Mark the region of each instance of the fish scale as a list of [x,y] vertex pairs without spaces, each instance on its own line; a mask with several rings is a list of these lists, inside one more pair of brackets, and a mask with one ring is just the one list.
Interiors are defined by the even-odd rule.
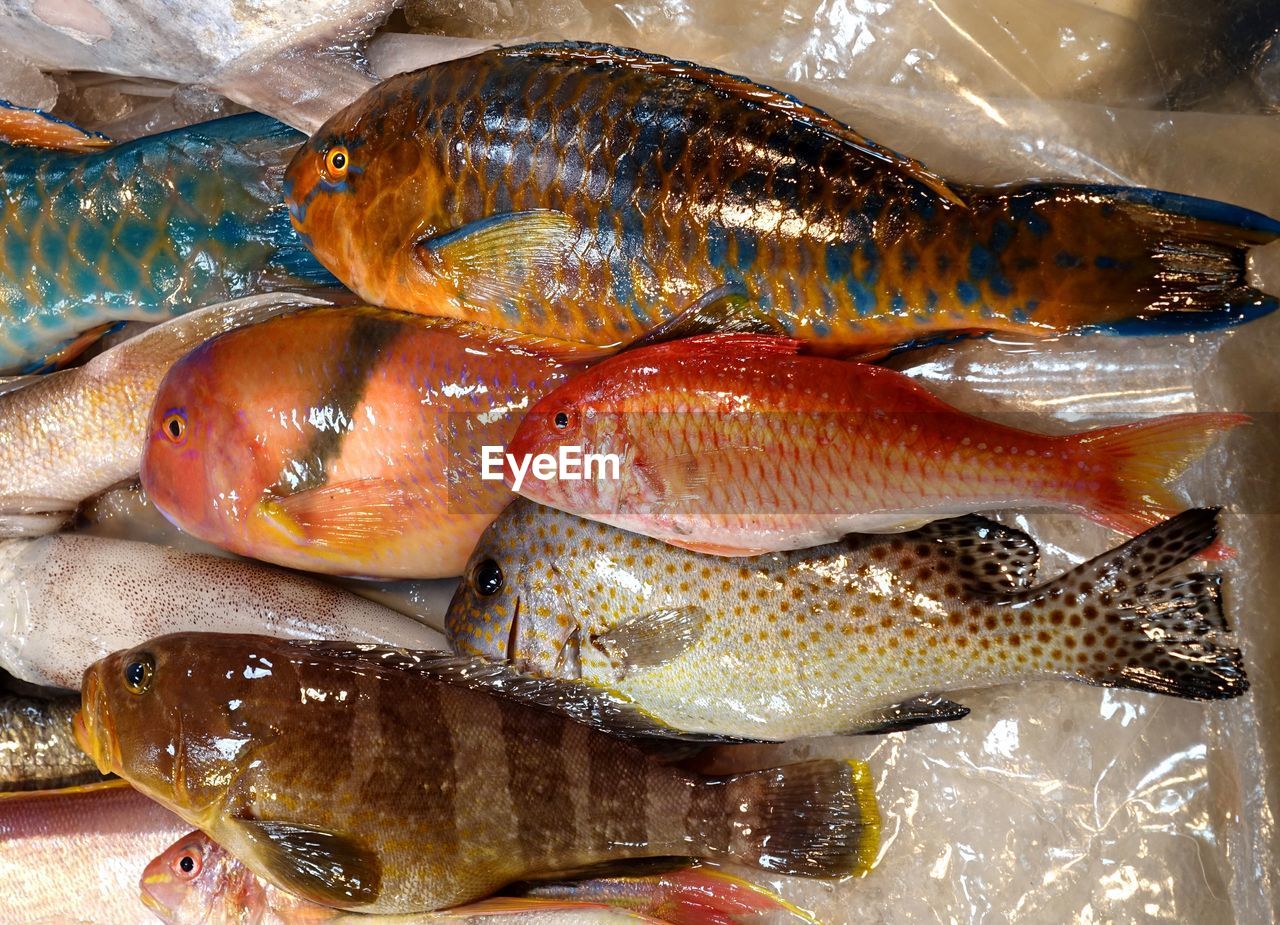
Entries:
[[4,179],[0,273],[0,368],[41,358],[69,338],[98,324],[120,320],[157,321],[212,303],[269,289],[332,282],[292,233],[278,191],[284,166],[303,136],[267,117],[245,114],[92,152],[66,152],[0,145],[0,174]]
[[[494,50],[392,78],[326,122],[292,160],[285,185],[293,221],[323,264],[372,303],[465,319],[601,348],[630,342],[662,322],[699,310],[704,300],[728,287],[781,330],[836,353],[877,353],[925,335],[1000,330],[1040,336],[1091,327],[1133,332],[1202,328],[1242,322],[1275,309],[1277,301],[1246,284],[1247,249],[1280,235],[1280,222],[1224,204],[1142,189],[1041,184],[995,189],[957,187],[793,97],[722,72],[629,49],[574,43],[549,43]],[[339,150],[350,160],[333,173],[324,159]]]
[[[691,731],[776,740],[883,729],[962,717],[967,711],[939,694],[1019,680],[1066,678],[1201,699],[1237,697],[1247,689],[1239,651],[1226,640],[1216,574],[1165,575],[1214,541],[1214,511],[1190,511],[1049,583],[1032,584],[1039,551],[1029,536],[981,517],[967,516],[895,536],[854,535],[827,546],[742,559],[706,556],[520,500],[512,504],[482,536],[446,617],[446,630],[455,651],[506,660],[529,673],[579,681],[618,694],[672,727]],[[497,590],[476,584],[480,574],[500,576]]]

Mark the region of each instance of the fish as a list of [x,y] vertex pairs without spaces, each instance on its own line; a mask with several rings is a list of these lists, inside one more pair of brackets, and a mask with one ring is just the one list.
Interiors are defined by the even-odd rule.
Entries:
[[1047,182],[981,189],[952,183],[784,92],[695,64],[608,45],[559,41],[495,49],[391,78],[327,120],[294,155],[283,186],[294,225],[318,258],[347,286],[374,304],[439,314],[563,340],[593,355],[649,340],[728,329],[786,334],[839,356],[880,356],[898,346],[985,331],[1039,339],[1067,332],[1170,333],[1238,324],[1273,311],[1279,302],[1246,280],[1248,249],[1280,237],[1280,220],[1224,203],[1142,188]]
[[[0,47],[48,71],[95,71],[211,88],[245,106],[270,115],[307,133],[340,108],[377,83],[365,60],[365,42],[399,4],[396,0],[256,0],[251,4],[210,4],[125,0],[0,0]],[[492,43],[439,36],[423,36],[413,52],[424,64],[467,54]]]
[[40,685],[79,689],[86,668],[104,656],[157,635],[181,631],[265,632],[285,638],[328,639],[420,649],[446,649],[444,637],[419,621],[314,578],[253,562],[180,551],[144,543],[75,534],[60,534],[38,538],[0,541],[0,666],[19,679]]
[[144,870],[140,886],[143,900],[167,925],[235,925],[250,921],[258,925],[355,925],[359,924],[433,925],[462,922],[490,922],[592,925],[599,923],[642,923],[667,922],[671,925],[740,925],[781,909],[810,924],[814,919],[769,891],[734,876],[706,867],[683,868],[669,874],[627,878],[608,878],[536,887],[527,898],[503,897],[440,912],[372,917],[327,907],[298,898],[257,877],[245,865],[203,833],[196,830],[173,844]]
[[639,740],[680,742],[680,737],[617,700],[562,682],[522,678],[503,666],[451,655],[235,635],[178,633],[112,654],[86,671],[76,739],[102,770],[118,774],[221,844],[258,876],[305,899],[354,912],[396,914],[439,910],[479,900],[512,883],[593,875],[623,863],[712,858],[782,873],[829,879],[867,871],[877,855],[879,822],[870,770],[863,761],[820,760],[726,777],[709,777],[683,770],[639,746]]
[[[507,447],[506,479],[523,497],[700,552],[737,557],[831,543],[849,532],[894,532],[943,517],[985,510],[1043,507],[1072,511],[1131,536],[1173,515],[1181,507],[1166,483],[1204,452],[1216,436],[1251,420],[1243,413],[1188,413],[1054,437],[976,418],[942,402],[907,376],[892,369],[799,353],[800,341],[766,335],[726,334],[701,336],[626,352],[602,362],[545,396],[527,413]],[[593,466],[590,479],[582,466],[535,468],[539,458],[563,459],[568,454],[616,462]]]
[[0,164],[0,370],[71,359],[107,325],[130,320],[157,322],[198,308],[266,290],[337,285],[292,231],[280,194],[283,168],[304,136],[267,117],[254,114],[237,115],[118,145],[38,112],[0,104]]
[[305,311],[211,339],[174,364],[161,384],[153,409],[141,470],[142,487],[158,509],[184,531],[232,552],[303,570],[362,578],[445,578],[458,575],[479,533],[512,497],[495,465],[486,481],[482,448],[505,445],[523,411],[578,367],[541,348],[540,340],[450,321],[358,306]]
[[709,557],[521,500],[512,504],[482,536],[445,621],[450,644],[459,653],[506,663],[533,676],[569,680],[625,699],[653,718],[678,730],[773,741],[816,736],[883,732],[960,719],[969,713],[952,692],[1028,680],[1059,678],[1197,700],[1226,700],[1249,690],[1241,652],[1228,636],[1219,573],[1175,571],[1216,540],[1216,509],[1191,509],[1052,580],[1036,584],[1037,545],[1027,534],[977,515],[941,520],[904,535],[854,535],[811,549],[743,558]]
[[0,795],[0,894],[4,899],[2,912],[4,925],[154,925],[156,918],[140,900],[137,888],[138,876],[150,860],[190,828],[175,815],[118,780],[90,786]]
[[160,380],[171,364],[199,343],[217,334],[303,306],[326,304],[321,298],[291,293],[256,295],[200,309],[160,324],[107,350],[82,365],[33,378],[22,387],[0,394],[0,534],[37,536],[63,527],[82,501],[138,474],[152,405]]
[[93,762],[76,744],[72,729],[72,719],[79,706],[79,696],[41,698],[0,695],[0,792],[55,789],[97,782],[103,779]]

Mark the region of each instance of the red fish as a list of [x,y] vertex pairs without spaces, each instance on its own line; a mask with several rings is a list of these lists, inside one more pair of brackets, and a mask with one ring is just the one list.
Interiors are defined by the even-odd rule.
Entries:
[[304,570],[365,577],[449,577],[459,574],[480,533],[512,497],[500,480],[482,480],[480,446],[503,444],[516,427],[517,415],[570,374],[570,369],[530,339],[448,321],[363,307],[305,311],[244,328],[205,343],[173,366],[158,391],[141,471],[143,486],[155,505],[182,530],[234,552]]
[[[798,354],[799,341],[745,333],[698,337],[620,354],[558,388],[534,406],[509,445],[508,484],[535,501],[693,550],[724,555],[747,555],[819,545],[851,532],[893,532],[942,517],[998,508],[1047,507],[1075,511],[1125,533],[1137,533],[1175,513],[1179,506],[1165,483],[1203,452],[1215,435],[1250,420],[1241,413],[1192,413],[1062,436],[1034,433],[976,418],[947,405],[901,373],[885,368]],[[565,447],[572,458],[613,455],[615,466],[598,461],[591,478],[566,478],[537,459],[565,459]]]

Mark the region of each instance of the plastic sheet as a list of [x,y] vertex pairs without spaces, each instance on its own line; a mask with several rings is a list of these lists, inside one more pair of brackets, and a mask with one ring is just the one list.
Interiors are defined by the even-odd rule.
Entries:
[[[1028,684],[955,695],[973,711],[960,722],[875,738],[802,742],[782,747],[789,754],[866,756],[876,770],[886,827],[879,868],[866,878],[835,885],[795,881],[776,885],[827,923],[1151,922],[1262,923],[1277,917],[1273,761],[1279,706],[1270,674],[1280,636],[1267,615],[1280,583],[1274,575],[1276,508],[1270,461],[1280,444],[1272,415],[1280,401],[1280,318],[1272,316],[1235,331],[1174,338],[1071,338],[1031,345],[986,340],[900,357],[897,364],[967,411],[1035,411],[1055,431],[1102,423],[1105,415],[1231,408],[1256,413],[1259,425],[1237,434],[1182,481],[1189,501],[1227,504],[1226,536],[1241,552],[1225,569],[1228,616],[1239,631],[1255,690],[1240,701],[1214,706],[1058,683]],[[1277,215],[1280,207],[1274,160],[1280,127],[1274,119],[1277,9],[1272,2],[1231,2],[1209,10],[1190,3],[927,0],[778,0],[774,2],[584,2],[581,14],[561,3],[529,4],[518,23],[496,3],[468,4],[410,0],[409,17],[473,36],[511,38],[532,23],[539,38],[585,38],[623,43],[739,72],[793,91],[950,178],[985,184],[1037,178],[1140,184],[1217,198]],[[1115,537],[1070,516],[1036,515],[1008,519],[1035,535],[1045,555],[1042,575],[1106,549]],[[1274,246],[1254,254],[1254,269],[1264,286],[1280,287],[1280,254]],[[780,760],[773,750],[720,753],[720,768],[762,766]]]

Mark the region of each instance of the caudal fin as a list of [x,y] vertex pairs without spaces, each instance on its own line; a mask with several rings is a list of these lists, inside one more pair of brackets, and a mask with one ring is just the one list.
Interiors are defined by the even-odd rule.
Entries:
[[1217,538],[1217,509],[1193,509],[1155,527],[1118,548],[1078,567],[1046,588],[1026,592],[1053,608],[1048,619],[1076,676],[1089,683],[1147,691],[1196,700],[1230,699],[1242,695],[1248,688],[1240,650],[1224,638],[1227,628],[1222,608],[1220,575],[1200,573],[1165,574],[1208,548]]
[[1012,298],[1014,317],[1033,326],[1123,334],[1163,334],[1206,330],[1239,324],[1276,310],[1280,299],[1248,284],[1248,248],[1280,238],[1280,222],[1254,211],[1212,200],[1136,187],[1080,185],[1028,185],[997,194],[976,193],[971,201],[980,236],[990,232],[990,244],[970,266],[971,286],[991,285],[993,294]]
[[862,761],[817,760],[724,778],[723,818],[709,820],[711,830],[728,830],[727,855],[742,862],[777,873],[823,878],[834,878],[867,871],[873,866],[879,847],[880,818],[874,794],[874,786],[869,767]]
[[[1082,511],[1100,523],[1125,533],[1135,534],[1174,515],[1181,506],[1168,484],[1204,453],[1218,435],[1250,421],[1249,415],[1240,413],[1190,413],[1162,417],[1156,420],[1096,430],[1076,437],[1078,444],[1085,452],[1084,462],[1101,467],[1103,474],[1098,488]],[[1227,550],[1219,546],[1209,552],[1211,557],[1220,557]]]

